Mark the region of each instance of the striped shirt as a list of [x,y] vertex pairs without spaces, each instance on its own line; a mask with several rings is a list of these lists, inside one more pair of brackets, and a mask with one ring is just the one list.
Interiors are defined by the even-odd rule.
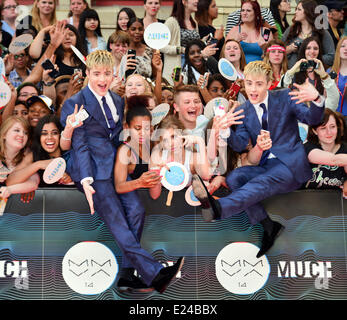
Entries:
[[[230,13],[228,16],[226,26],[226,31],[225,35],[227,36],[231,28],[239,24],[240,20],[240,15],[241,9],[239,9],[235,11]],[[261,8],[261,14],[264,20],[269,23],[270,26],[275,26],[276,24],[271,12],[269,8]]]

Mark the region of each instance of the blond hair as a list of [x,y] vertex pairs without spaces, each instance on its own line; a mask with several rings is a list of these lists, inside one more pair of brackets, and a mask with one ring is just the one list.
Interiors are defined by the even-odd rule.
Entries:
[[343,36],[339,41],[336,47],[335,54],[335,56],[332,68],[330,69],[333,71],[337,73],[338,74],[340,70],[341,62],[340,55],[340,51],[342,44],[346,39],[347,41],[347,36]]
[[273,73],[272,69],[270,65],[262,61],[252,61],[247,64],[244,70],[244,73],[245,77],[252,74],[262,75],[266,76],[267,81],[273,81]]
[[86,65],[88,69],[90,69],[96,66],[103,66],[113,68],[115,64],[115,59],[111,53],[105,50],[96,50],[88,55],[86,61]]
[[[38,33],[42,28],[43,30],[43,26],[41,21],[39,9],[38,9],[37,5],[40,0],[35,0],[31,11],[32,21],[32,25],[37,31]],[[57,22],[56,13],[57,0],[53,0],[54,4],[54,10],[51,15],[50,21],[50,25],[54,25]]]
[[[5,153],[6,149],[6,143],[5,138],[7,134],[7,133],[12,127],[15,123],[20,123],[23,127],[25,131],[29,134],[30,126],[28,122],[25,118],[14,116],[10,116],[1,124],[0,131],[0,161],[4,163],[6,159]],[[26,147],[26,145],[15,157],[13,161],[15,165],[17,165],[23,160]],[[28,140],[29,142],[29,137]]]

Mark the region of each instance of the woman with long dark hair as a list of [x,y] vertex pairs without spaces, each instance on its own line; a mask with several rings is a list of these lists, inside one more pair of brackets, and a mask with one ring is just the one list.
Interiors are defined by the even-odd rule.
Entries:
[[[169,44],[160,50],[164,55],[164,62],[163,77],[173,85],[173,81],[171,77],[174,67],[182,67],[184,64],[184,58],[185,48],[190,41],[196,39],[200,39],[198,28],[198,24],[192,15],[197,11],[198,5],[198,0],[174,0],[171,16],[167,19],[165,23],[169,29],[171,34],[171,38]],[[204,53],[205,56],[213,55],[217,50],[214,45],[212,46],[208,46]]]
[[78,29],[78,31],[83,42],[84,47],[84,51],[88,54],[96,50],[107,50],[107,44],[102,35],[101,30],[99,15],[95,10],[91,9],[86,9],[81,13]]
[[125,31],[127,31],[127,25],[130,19],[137,17],[135,13],[131,8],[125,7],[121,9],[120,10],[117,15],[116,22],[116,31],[120,30]]
[[[293,83],[302,84],[308,79],[309,82],[314,85],[320,94],[326,96],[325,107],[331,109],[336,110],[339,99],[339,93],[336,85],[334,81],[325,70],[322,61],[322,48],[319,39],[315,37],[309,37],[303,41],[303,42],[298,53],[298,62],[289,70],[288,70],[283,79],[283,86],[288,87]],[[316,65],[316,67],[303,68],[303,63],[307,63],[312,60]]]
[[63,177],[56,183],[47,185],[43,180],[43,174],[45,169],[52,160],[56,158],[61,157],[68,161],[68,153],[64,153],[60,147],[60,140],[62,129],[59,119],[54,115],[52,114],[42,117],[39,121],[36,127],[35,127],[32,141],[31,152],[27,153],[23,161],[24,165],[19,166],[17,170],[12,174],[9,181],[12,183],[20,183],[26,180],[37,172],[40,178],[40,185],[41,187],[71,184],[72,180],[66,172]]
[[271,41],[273,37],[270,29],[264,27],[264,22],[262,17],[259,3],[256,1],[246,1],[242,3],[240,21],[239,25],[232,28],[227,35],[226,40],[231,39],[229,38],[235,39],[240,42],[246,58],[246,63],[258,60],[262,60],[263,50],[262,48],[265,46],[267,41]]
[[277,30],[277,37],[280,41],[282,38],[282,36],[285,31],[289,26],[289,24],[287,20],[286,14],[290,12],[291,8],[290,4],[290,0],[271,0],[270,3],[270,9],[276,24]]
[[212,37],[218,41],[216,47],[219,49],[214,56],[219,61],[220,51],[224,43],[224,28],[223,24],[218,30],[213,25],[213,20],[217,19],[218,15],[218,8],[215,0],[199,0],[198,5],[198,9],[195,14],[195,18],[198,23],[199,34],[201,39],[205,39],[207,36],[212,35]]
[[293,20],[293,24],[283,33],[282,39],[286,45],[286,50],[288,57],[288,67],[291,69],[298,59],[298,53],[301,43],[307,38],[311,36],[316,36],[321,40],[322,46],[322,61],[326,66],[330,66],[333,64],[334,54],[334,43],[328,31],[323,29],[317,29],[315,23],[318,16],[315,11],[317,4],[314,0],[303,0],[298,3]]

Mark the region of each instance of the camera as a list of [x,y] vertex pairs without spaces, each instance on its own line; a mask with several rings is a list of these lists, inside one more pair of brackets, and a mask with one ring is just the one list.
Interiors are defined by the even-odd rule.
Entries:
[[306,71],[310,68],[316,69],[318,66],[318,64],[313,60],[308,60],[307,62],[305,61],[300,64],[300,71]]
[[299,49],[302,43],[302,41],[300,40],[295,40],[294,43],[295,46]]

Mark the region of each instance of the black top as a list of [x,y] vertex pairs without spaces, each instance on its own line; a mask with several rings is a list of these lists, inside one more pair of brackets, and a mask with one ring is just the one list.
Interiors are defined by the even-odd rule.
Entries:
[[[205,26],[198,25],[198,28],[200,36],[201,39],[206,36],[210,34],[211,32],[214,37],[216,29],[212,26],[211,25]],[[216,47],[220,49],[212,56],[218,61],[219,60],[221,51],[225,41],[225,39],[224,37],[218,41]]]
[[[343,184],[346,178],[346,174],[344,168],[344,167],[331,166],[325,165],[320,165],[309,163],[312,169],[313,175],[311,179],[304,186],[304,188],[313,189],[333,189],[340,188]],[[323,150],[321,146],[309,142],[305,142],[304,146],[307,156],[312,150],[317,149]],[[347,154],[347,147],[343,142],[336,153],[337,154]]]
[[148,163],[144,162],[134,150],[135,149],[131,148],[128,144],[125,144],[131,151],[135,156],[136,158],[136,164],[133,172],[128,175],[134,180],[138,179],[143,173],[148,171]]

